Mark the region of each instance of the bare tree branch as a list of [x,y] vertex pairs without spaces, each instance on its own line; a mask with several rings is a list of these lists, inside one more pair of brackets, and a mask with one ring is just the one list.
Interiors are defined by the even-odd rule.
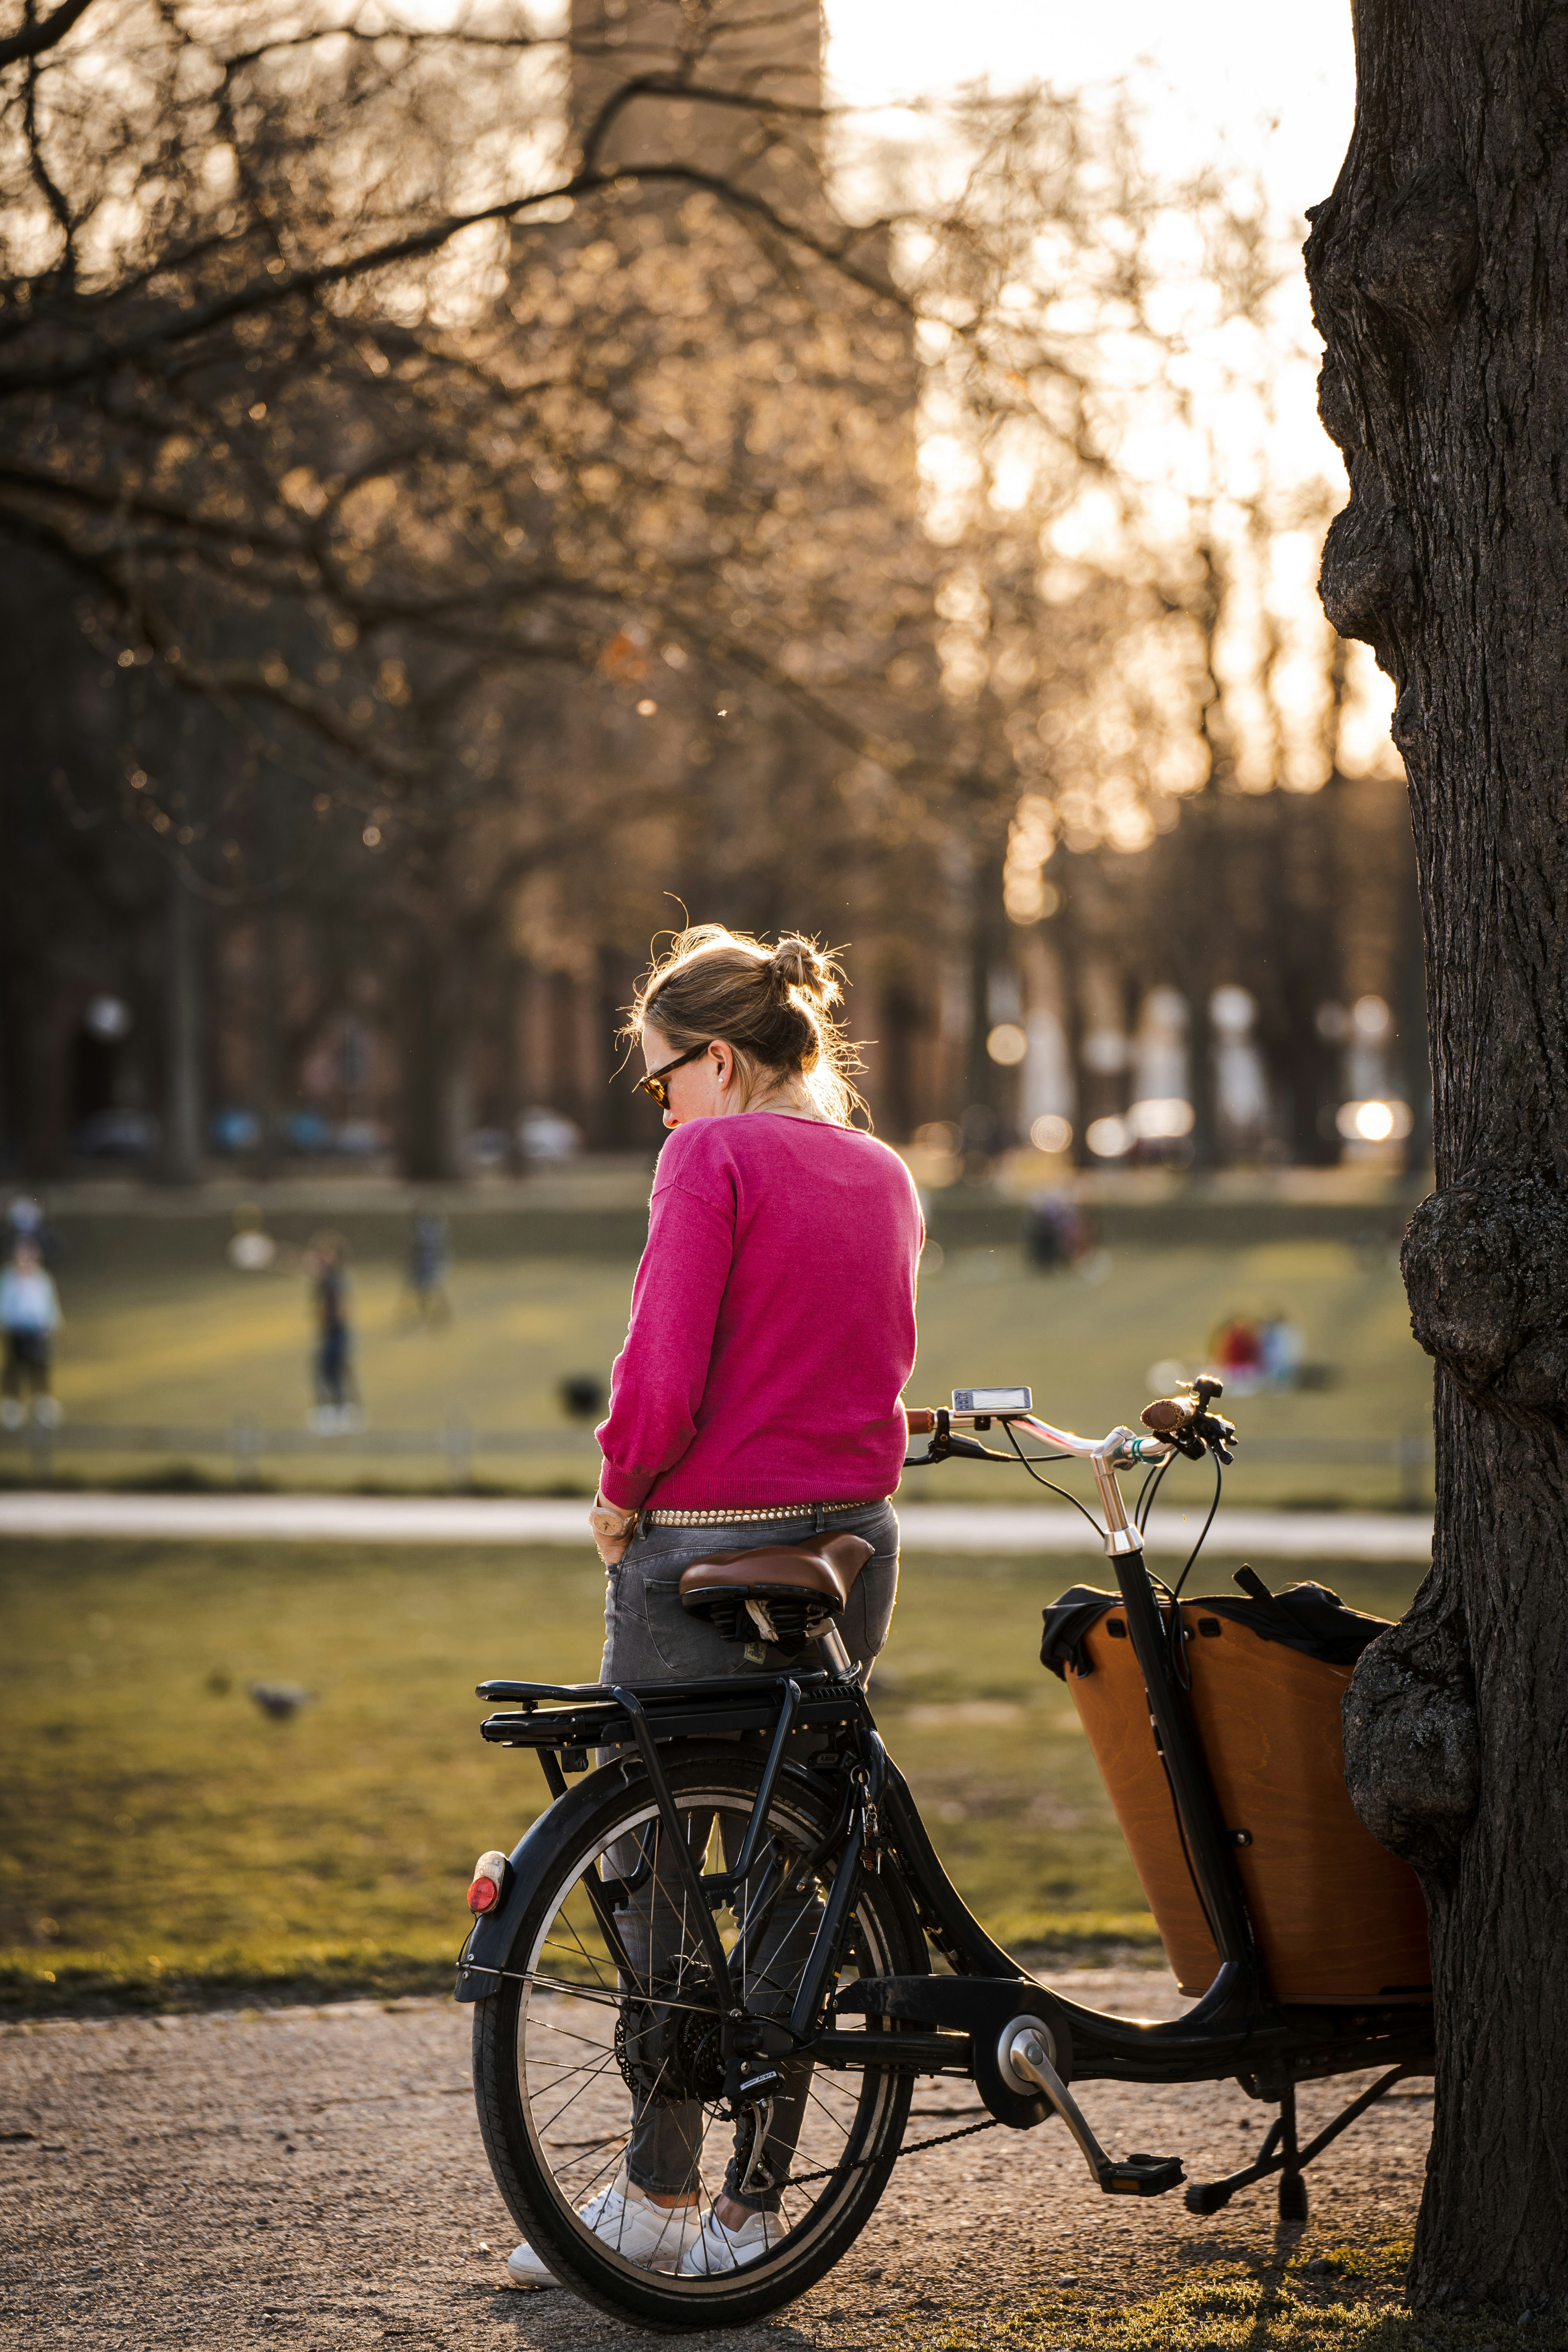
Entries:
[[0,37],[0,70],[16,61],[37,57],[57,47],[92,4],[92,0],[61,0],[61,4],[41,21],[33,21],[15,34]]
[[618,170],[578,172],[557,187],[447,218],[427,228],[340,260],[257,280],[233,293],[167,316],[142,333],[103,345],[81,360],[45,368],[0,373],[0,399],[28,392],[62,390],[166,349],[190,342],[218,326],[437,253],[465,230],[495,223],[544,228],[552,223],[528,221],[526,215],[607,191],[620,179],[688,187],[712,194],[739,215],[749,217],[838,269],[850,282],[908,310],[909,299],[889,276],[866,270],[852,258],[852,247],[868,241],[877,230],[858,229],[835,241],[779,213],[766,198],[723,175],[679,163]]

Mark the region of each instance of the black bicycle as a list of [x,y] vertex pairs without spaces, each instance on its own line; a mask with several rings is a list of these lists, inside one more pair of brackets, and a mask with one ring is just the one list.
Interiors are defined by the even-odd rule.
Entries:
[[[1403,2074],[1431,2070],[1430,1987],[1371,1981],[1389,1962],[1377,1951],[1321,1955],[1321,1986],[1291,1959],[1295,1904],[1316,1870],[1336,1916],[1345,1912],[1335,1814],[1312,1851],[1268,1874],[1274,1823],[1299,1823],[1321,1727],[1287,1756],[1285,1684],[1268,1685],[1265,1748],[1287,1761],[1247,1780],[1223,1736],[1238,1710],[1214,1699],[1222,1665],[1300,1675],[1378,1630],[1311,1586],[1275,1598],[1253,1577],[1247,1600],[1184,1601],[1147,1569],[1141,1528],[1160,1480],[1177,1458],[1213,1463],[1215,1503],[1236,1432],[1215,1410],[1222,1385],[1205,1378],[1145,1409],[1143,1427],[1086,1441],[1037,1418],[1028,1390],[957,1392],[953,1409],[910,1412],[928,1461],[1087,1459],[1096,1480],[1115,1593],[1079,1589],[1048,1614],[1045,1657],[1070,1679],[1181,1979],[1207,1988],[1182,2017],[1155,2024],[1100,2014],[1046,1988],[987,1936],[948,1880],[834,1627],[866,1546],[845,1535],[722,1558],[687,1571],[681,1597],[738,1639],[765,1633],[815,1665],[801,1670],[620,1687],[489,1681],[485,1739],[537,1752],[553,1801],[511,1853],[481,1856],[456,1995],[475,2007],[474,2078],[480,2129],[498,2184],[523,2234],[559,2280],[606,2310],[655,2326],[698,2330],[753,2320],[798,2296],[842,2258],[875,2208],[904,2145],[915,2084],[928,2075],[972,2081],[992,2123],[1021,2130],[1060,2119],[1102,2192],[1157,2196],[1184,2183],[1179,2158],[1106,2152],[1072,2097],[1074,2081],[1195,2082],[1234,2077],[1279,2110],[1254,2162],[1223,2181],[1187,2186],[1187,2204],[1212,2212],[1244,2185],[1278,2173],[1282,2214],[1305,2218],[1304,2167]],[[689,2152],[689,2195],[705,2213],[727,2187],[774,2212],[763,2250],[737,2269],[650,2268],[626,2259],[593,2229],[594,2200],[620,2177],[634,2137],[652,2129]],[[1295,2084],[1378,2066],[1386,2071],[1306,2147],[1297,2144]],[[1118,1474],[1141,1465],[1148,1475],[1130,1513]],[[1334,1703],[1332,1771],[1343,1798]],[[1260,1826],[1237,1826],[1238,1801]]]

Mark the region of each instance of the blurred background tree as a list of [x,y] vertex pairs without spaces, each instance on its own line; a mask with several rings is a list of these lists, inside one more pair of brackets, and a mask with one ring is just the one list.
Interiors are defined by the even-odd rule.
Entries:
[[518,1162],[575,1131],[598,1149],[648,1141],[653,1122],[610,1086],[616,1021],[648,936],[678,912],[847,940],[872,1104],[884,1133],[919,1140],[933,1180],[1025,1146],[1040,1163],[1325,1157],[1421,1139],[1424,1053],[1403,802],[1362,673],[1347,670],[1303,595],[1330,500],[1279,463],[1271,411],[1288,243],[1245,185],[1156,183],[1127,110],[1050,91],[965,96],[898,141],[824,105],[819,8],[583,0],[550,38],[506,0],[437,28],[384,8],[97,1],[27,20],[0,55],[0,500],[8,701],[0,1108],[7,1160],[34,1174],[118,1150],[188,1181],[215,1148],[265,1173],[287,1152],[393,1153],[413,1176]]

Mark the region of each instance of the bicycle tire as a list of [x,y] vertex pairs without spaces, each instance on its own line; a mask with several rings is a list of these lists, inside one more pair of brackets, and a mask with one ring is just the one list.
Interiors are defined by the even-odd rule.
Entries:
[[[794,2175],[811,2170],[824,2148],[801,2147],[784,2188],[787,2234],[756,2261],[723,2275],[682,2277],[637,2267],[593,2235],[576,2215],[584,2188],[611,2185],[605,2176],[616,2155],[615,2126],[582,2140],[552,2138],[574,2095],[557,2095],[567,2074],[584,2078],[577,2126],[606,2124],[613,2101],[630,2106],[618,2041],[611,2041],[610,2010],[624,2021],[628,2004],[587,1973],[574,2012],[559,1970],[570,1942],[557,1930],[593,1863],[636,1836],[658,1848],[657,1810],[647,1778],[618,1764],[604,1769],[604,1803],[583,1814],[591,1781],[576,1791],[577,1825],[542,1879],[521,1919],[499,1990],[475,2005],[472,2071],[481,2134],[497,2185],[522,2232],[561,2284],[615,2316],[672,2331],[722,2327],[758,2318],[797,2298],[841,2259],[874,2211],[899,2153],[914,2081],[884,2066],[814,2075],[808,2096],[843,2133],[824,2179],[796,2192]],[[864,1878],[846,1958],[866,1973],[926,1973],[930,1961],[912,1903],[894,1868]],[[757,1790],[761,1759],[736,1743],[685,1744],[665,1762],[672,1797],[687,1816],[748,1815]],[[767,1821],[779,1851],[805,1853],[830,1832],[836,1795],[825,1775],[790,1765],[781,1773]],[[584,2055],[540,2044],[563,2034],[591,2045]],[[701,2148],[706,2202],[714,2194],[706,2138]],[[708,2139],[730,2128],[707,2106]],[[818,2143],[834,2136],[820,2116],[809,2117]],[[831,2105],[826,2092],[842,2083],[857,2088]],[[552,2158],[580,2147],[586,2152],[578,2165]],[[574,2020],[564,2028],[550,2002]],[[588,1958],[582,1932],[569,1929]]]

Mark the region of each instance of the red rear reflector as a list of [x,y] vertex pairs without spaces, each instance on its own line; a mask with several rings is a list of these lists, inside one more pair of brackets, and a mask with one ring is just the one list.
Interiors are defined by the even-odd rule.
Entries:
[[494,1880],[481,1874],[473,1881],[468,1890],[468,1902],[470,1911],[478,1915],[486,1914],[496,1908],[500,1902],[500,1891]]

